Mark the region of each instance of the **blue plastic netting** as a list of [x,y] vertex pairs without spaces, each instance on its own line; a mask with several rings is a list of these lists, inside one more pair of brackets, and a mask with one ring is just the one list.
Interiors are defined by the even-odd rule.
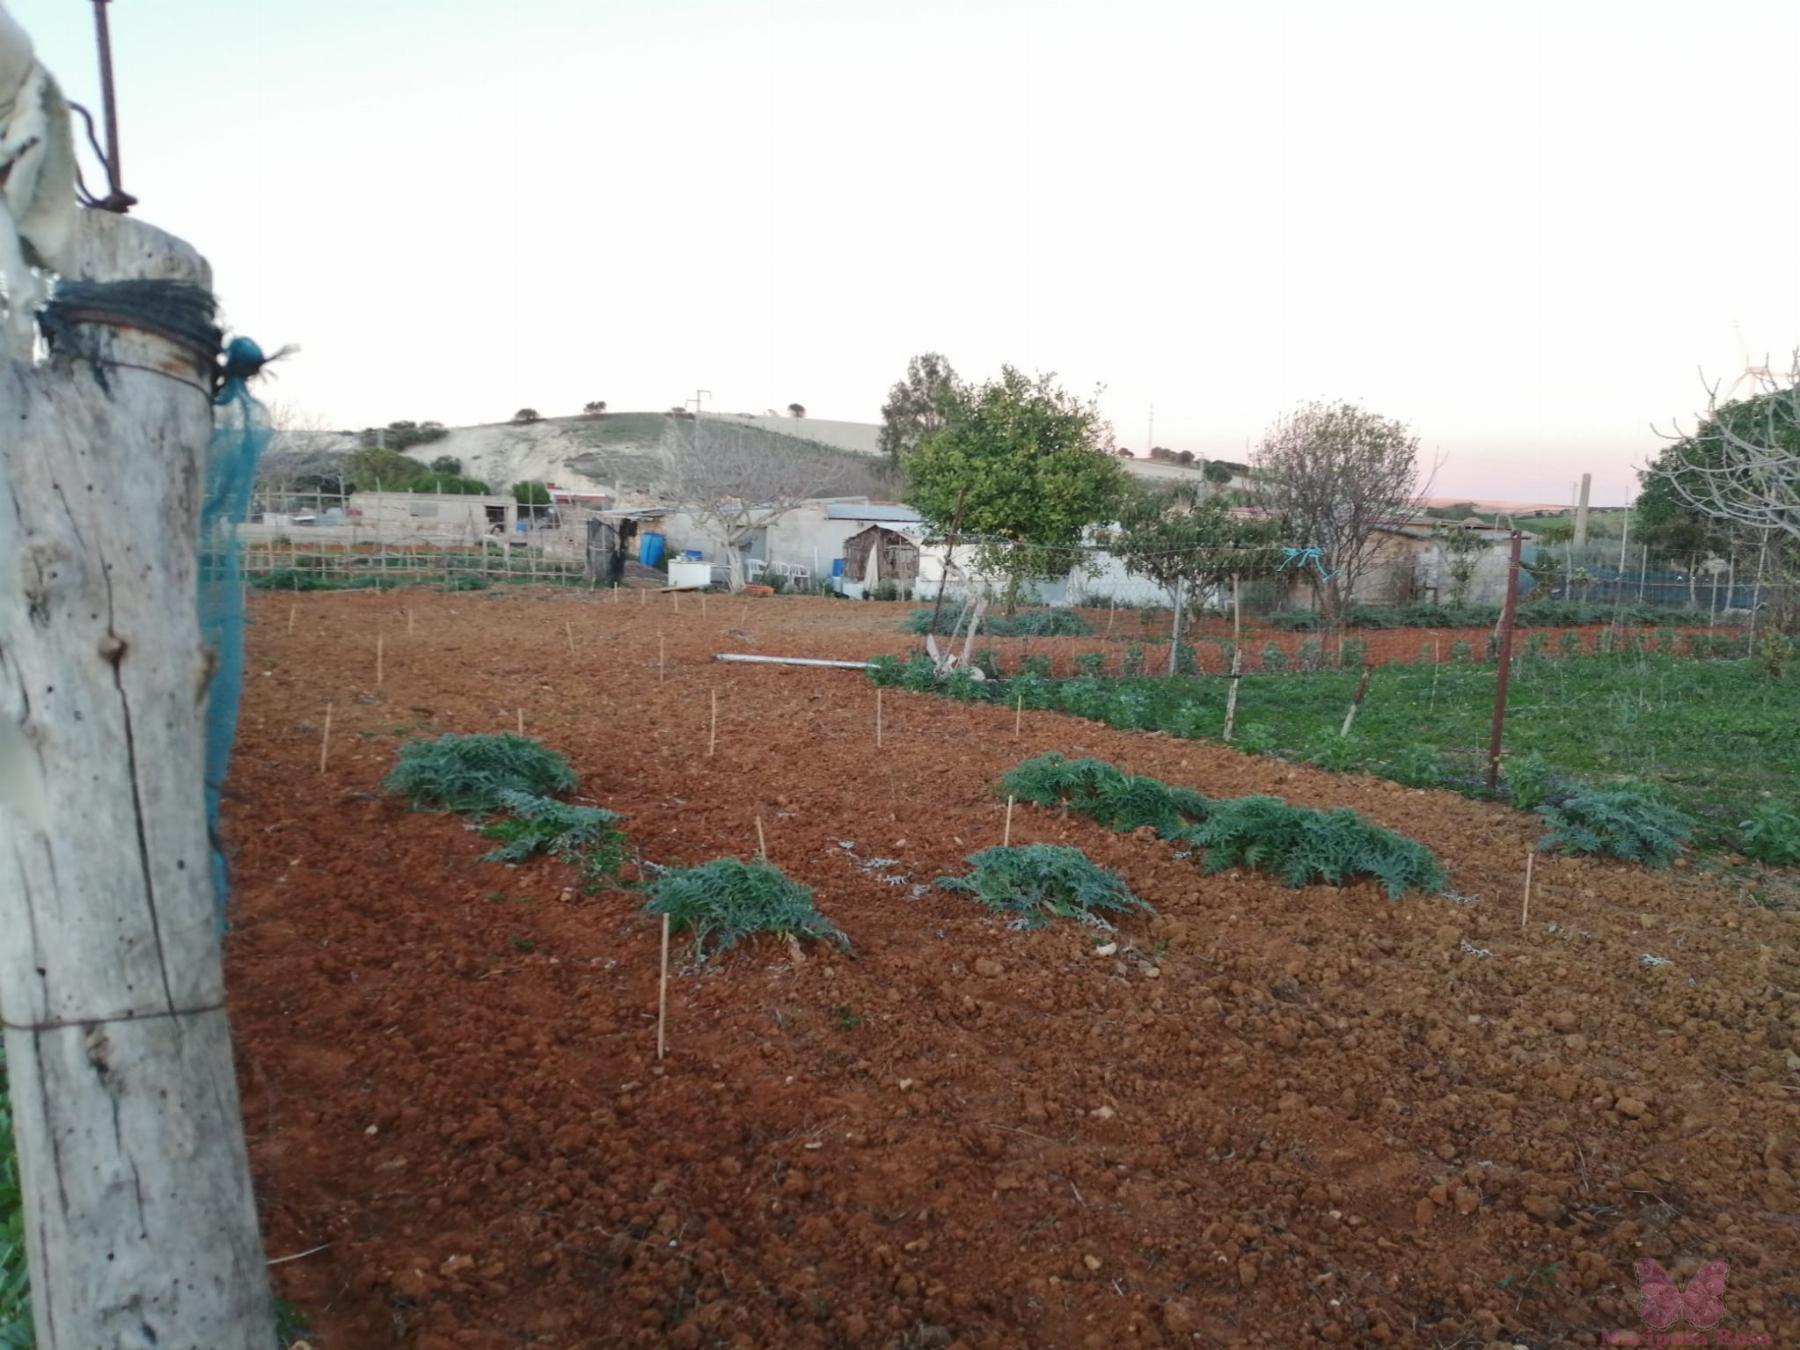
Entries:
[[265,408],[248,392],[247,381],[264,363],[260,347],[242,336],[227,345],[224,377],[215,399],[215,427],[208,449],[200,529],[198,609],[202,641],[214,651],[216,663],[208,690],[205,714],[205,794],[212,853],[215,902],[222,926],[229,878],[219,830],[221,799],[236,730],[243,679],[245,591],[236,527],[247,514],[258,461],[272,436]]

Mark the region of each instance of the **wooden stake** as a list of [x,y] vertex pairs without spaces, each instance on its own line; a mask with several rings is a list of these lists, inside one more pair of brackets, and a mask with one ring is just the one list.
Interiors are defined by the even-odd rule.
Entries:
[[1232,738],[1239,687],[1243,665],[1243,652],[1241,646],[1234,648],[1230,674],[1230,681],[1222,740],[1229,744]]
[[674,612],[679,612],[679,598],[680,592],[672,589],[671,593],[672,608]]
[[384,636],[378,633],[377,640],[375,682],[378,687],[383,683],[384,667]]
[[409,636],[414,635],[414,612],[412,608],[408,606],[407,611],[407,631]]
[[523,708],[519,707],[517,710],[517,733],[520,738],[524,738],[525,734],[525,722]]
[[320,771],[322,775],[326,770],[328,755],[333,708],[329,702],[326,708],[323,727],[320,757]]
[[760,859],[766,862],[767,858],[766,842],[762,820],[759,813],[755,819],[758,843],[758,854]]
[[705,592],[699,594],[700,603],[703,617],[706,615],[707,599]]
[[1015,740],[1018,739],[1021,733],[1022,715],[1022,693],[1016,696],[1015,707]]
[[1372,672],[1372,666],[1365,666],[1364,670],[1341,728],[1340,737],[1348,737],[1354,720],[1368,689]]
[[575,645],[572,632],[572,623],[569,621],[565,621],[565,631],[569,650],[573,655],[575,651]]
[[660,1062],[666,1055],[666,1024],[670,935],[670,916],[664,913],[661,924],[661,946],[657,1035],[657,1057]]
[[297,615],[297,603],[290,605],[290,612],[287,630],[290,634],[294,631]]
[[883,741],[883,689],[878,686],[877,691],[875,718],[875,741],[877,748],[881,748]]
[[1528,851],[1527,857],[1520,928],[1524,929],[1527,925],[1532,886],[1533,866],[1535,855],[1535,849]]
[[1008,795],[1003,836],[1003,847],[1010,847],[1010,831],[1015,799],[1012,795]]
[[711,712],[708,751],[708,758],[715,754],[717,733],[717,693],[715,688],[711,693]]
[[647,598],[648,592],[647,588],[640,588],[640,608],[647,604]]
[[659,651],[659,683],[666,677],[666,641],[664,635],[659,631],[658,635]]

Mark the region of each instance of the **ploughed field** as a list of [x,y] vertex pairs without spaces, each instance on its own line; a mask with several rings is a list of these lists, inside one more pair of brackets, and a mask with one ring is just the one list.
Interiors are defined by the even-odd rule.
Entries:
[[[1728,1262],[1723,1329],[1782,1345],[1800,1339],[1800,927],[1692,871],[1540,856],[1528,920],[1521,924],[1522,867],[1540,822],[1504,807],[1043,712],[884,690],[876,747],[876,692],[858,672],[718,664],[716,651],[855,658],[903,649],[899,605],[692,596],[404,591],[257,596],[226,825],[236,867],[229,975],[251,1149],[270,1253],[276,1282],[323,1347],[701,1346],[1578,1345],[1641,1329],[1634,1263],[1652,1258],[1682,1282],[1705,1260]],[[1262,873],[1205,874],[1178,849],[1053,810],[1018,806],[1011,841],[1074,844],[1157,908],[1108,936],[1069,922],[1023,932],[931,882],[1002,837],[1006,807],[993,785],[1019,759],[1053,750],[1094,757],[1220,798],[1258,792],[1359,813],[1430,846],[1451,874],[1450,894],[1389,900],[1375,883],[1291,890]],[[771,861],[808,886],[853,950],[755,940],[698,969],[674,945],[666,1061],[655,1060],[659,928],[633,889],[584,893],[572,867],[480,862],[489,845],[456,816],[411,812],[379,786],[406,738],[518,728],[572,759],[583,799],[616,810],[645,865],[754,854],[760,817]]]

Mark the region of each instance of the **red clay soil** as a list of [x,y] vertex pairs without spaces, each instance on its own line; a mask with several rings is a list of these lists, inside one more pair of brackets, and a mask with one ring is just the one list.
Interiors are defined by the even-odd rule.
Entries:
[[[1509,809],[1051,715],[969,704],[885,690],[883,747],[873,745],[876,692],[854,671],[717,665],[716,650],[845,657],[891,648],[893,607],[789,599],[611,602],[561,592],[259,597],[227,824],[236,859],[235,929],[227,950],[251,1150],[271,1258],[325,1248],[272,1269],[281,1293],[312,1318],[321,1347],[1349,1345],[1586,1345],[1641,1327],[1632,1265],[1652,1257],[1684,1281],[1703,1259],[1729,1262],[1723,1328],[1753,1344],[1799,1344],[1800,992],[1795,916],[1751,909],[1690,872],[1541,858],[1527,924],[1519,886],[1534,823]],[[962,896],[920,888],[1002,833],[994,780],[1020,757],[1049,750],[1100,756],[1213,795],[1271,791],[1308,805],[1349,805],[1436,848],[1457,894],[1388,901],[1374,885],[1290,890],[1258,874],[1205,875],[1165,844],[1021,806],[1013,840],[1068,841],[1119,872],[1159,913],[1125,923],[1111,957],[1079,926],[1015,933]],[[513,728],[522,706],[528,731],[572,758],[586,798],[623,812],[642,857],[668,866],[753,851],[760,814],[772,856],[854,940],[849,955],[762,939],[696,971],[677,944],[666,1062],[654,1060],[658,927],[628,890],[582,895],[564,866],[483,864],[484,842],[455,817],[408,812],[378,790],[403,736]],[[706,757],[710,691],[719,691],[718,754]],[[329,771],[317,764],[326,703],[333,706]]]

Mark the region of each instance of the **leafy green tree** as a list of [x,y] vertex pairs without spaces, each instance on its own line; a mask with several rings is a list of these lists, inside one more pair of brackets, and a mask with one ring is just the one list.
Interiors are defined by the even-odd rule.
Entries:
[[345,491],[431,492],[466,495],[487,495],[490,486],[481,480],[440,472],[393,450],[365,447],[346,456],[343,478]]
[[[1634,535],[1653,548],[1676,553],[1725,555],[1740,540],[1761,537],[1759,532],[1722,511],[1704,509],[1712,477],[1729,473],[1734,461],[1742,458],[1737,445],[1766,445],[1784,453],[1788,465],[1800,467],[1800,420],[1794,413],[1800,390],[1778,389],[1716,407],[1687,435],[1671,440],[1646,469],[1639,470],[1640,488],[1633,515]],[[1788,467],[1788,492],[1800,476],[1800,468]],[[1779,476],[1770,472],[1763,479],[1774,487]]]
[[979,568],[1006,577],[1008,609],[1015,607],[1026,580],[1062,576],[1081,560],[1077,548],[1087,527],[1111,518],[1128,479],[1112,450],[1111,431],[1092,401],[1083,403],[1061,389],[1050,374],[1031,379],[1008,365],[997,380],[958,394],[949,406],[948,423],[925,437],[901,462],[907,481],[907,501],[919,510],[929,529],[942,534],[957,526],[962,537],[977,545]]
[[430,463],[429,468],[433,473],[448,476],[461,476],[463,469],[461,460],[454,456],[444,455],[434,458]]
[[546,485],[541,482],[517,482],[511,485],[511,492],[516,502],[525,506],[545,506],[551,503],[551,495]]
[[892,386],[881,411],[882,425],[879,440],[880,450],[897,466],[927,436],[944,428],[962,385],[947,359],[938,353],[930,352],[913,357],[909,362],[906,377]]
[[1273,572],[1283,554],[1278,521],[1236,513],[1223,496],[1204,494],[1198,485],[1184,484],[1166,488],[1135,484],[1124,493],[1117,511],[1118,528],[1108,533],[1108,547],[1132,575],[1142,576],[1169,590],[1182,583],[1195,593],[1227,583],[1233,575],[1248,577]]

